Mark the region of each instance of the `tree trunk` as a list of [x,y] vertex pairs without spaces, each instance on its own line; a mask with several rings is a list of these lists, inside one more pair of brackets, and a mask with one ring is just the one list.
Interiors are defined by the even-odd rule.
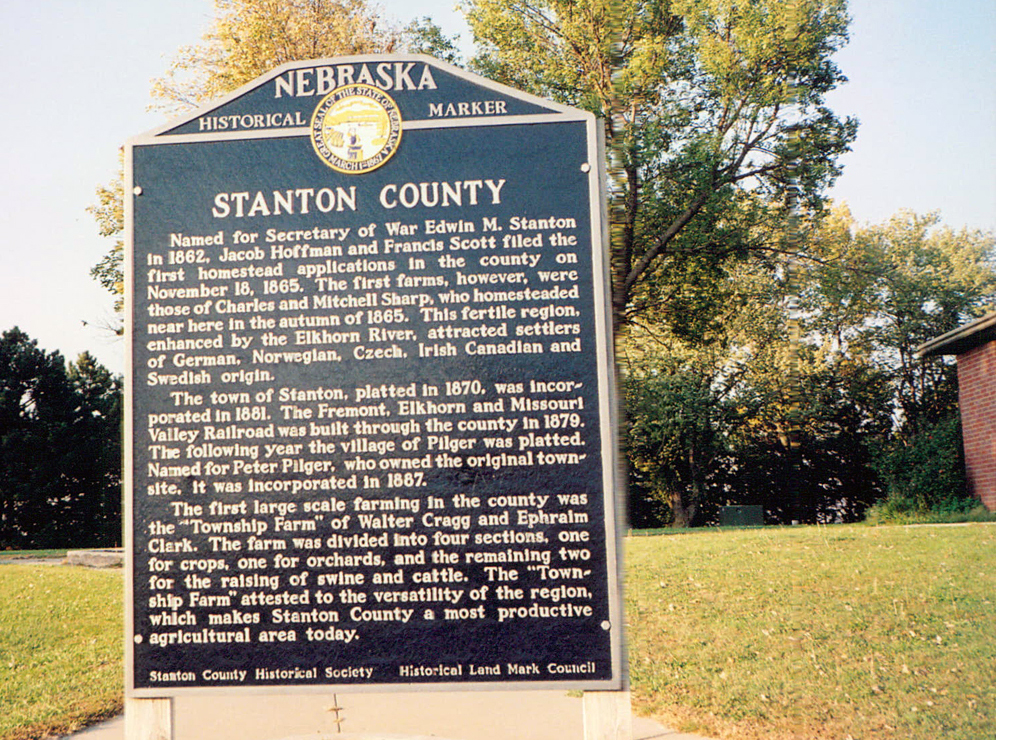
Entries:
[[[683,493],[677,492],[672,497],[671,503],[673,514],[673,519],[672,526],[676,528],[686,528],[690,527],[698,508],[697,503],[685,503]],[[698,499],[693,497],[696,501]]]

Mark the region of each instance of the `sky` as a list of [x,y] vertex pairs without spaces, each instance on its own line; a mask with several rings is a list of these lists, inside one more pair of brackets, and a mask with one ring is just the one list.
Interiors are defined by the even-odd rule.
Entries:
[[[17,325],[47,351],[59,351],[70,361],[87,350],[114,372],[124,372],[123,343],[106,328],[116,323],[112,298],[88,273],[112,245],[100,236],[87,207],[96,202],[95,187],[111,182],[118,172],[118,149],[127,139],[163,124],[164,115],[147,110],[151,80],[164,74],[182,45],[197,43],[213,17],[213,0],[4,0],[0,7],[0,89],[5,104],[0,126],[5,144],[0,159],[0,332]],[[880,223],[905,207],[921,213],[940,210],[945,225],[993,230],[996,226],[995,75],[995,0],[849,0],[853,19],[851,43],[837,54],[837,62],[850,81],[829,98],[838,114],[858,117],[861,129],[853,151],[842,159],[845,172],[830,195],[847,203],[859,222]],[[425,12],[421,0],[392,0],[380,4],[386,15],[401,22],[426,13],[447,31],[469,41],[467,28],[451,0],[434,0]]]

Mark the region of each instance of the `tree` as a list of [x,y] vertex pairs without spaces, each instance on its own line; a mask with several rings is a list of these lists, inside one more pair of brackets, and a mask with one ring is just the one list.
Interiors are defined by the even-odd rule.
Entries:
[[46,353],[16,327],[0,335],[0,548],[113,545],[119,540],[120,504],[120,382],[85,353],[76,364],[67,369],[59,352]]
[[766,363],[748,376],[739,399],[747,409],[743,424],[733,430],[730,436],[735,463],[726,481],[728,502],[763,505],[767,522],[831,523],[859,520],[883,492],[873,455],[873,442],[884,439],[891,426],[890,394],[882,376],[873,368],[850,360],[825,357],[809,344],[795,339],[790,346],[790,354],[797,358],[793,367]]
[[915,354],[921,344],[990,312],[995,303],[994,237],[986,232],[965,228],[958,231],[941,225],[937,213],[919,215],[904,210],[883,224],[862,229],[855,236],[859,252],[875,255],[877,278],[868,297],[872,305],[871,318],[858,332],[860,340],[872,346],[873,361],[891,375],[903,431],[915,433],[923,420],[933,421],[950,413],[957,414],[956,365],[953,359],[941,357],[920,359]]
[[[452,58],[453,46],[427,17],[401,29],[388,24],[374,6],[364,0],[215,0],[217,16],[199,44],[183,47],[166,75],[153,82],[154,108],[177,115],[233,91],[283,63],[326,57],[378,53],[402,49],[432,52]],[[97,187],[97,203],[88,209],[98,223],[101,235],[116,240],[111,248],[90,274],[115,296],[117,311],[124,309],[122,176],[118,176],[105,186]]]
[[121,540],[121,511],[122,413],[123,403],[122,380],[103,366],[87,351],[68,367],[68,379],[77,399],[70,436],[72,441],[62,464],[62,475],[79,495],[73,513],[82,535],[81,544],[107,545]]
[[459,36],[446,37],[441,29],[429,16],[412,20],[404,32],[408,52],[429,55],[446,62],[457,65],[461,64],[460,53],[456,45]]
[[643,320],[628,328],[622,345],[631,425],[628,431],[629,453],[637,471],[636,483],[659,485],[660,497],[674,505],[673,526],[714,520],[713,504],[761,504],[772,521],[828,521],[858,518],[879,491],[874,474],[868,474],[868,440],[889,424],[889,404],[883,381],[874,370],[848,358],[835,358],[813,342],[800,325],[795,299],[805,287],[790,262],[779,269],[773,260],[736,263],[709,291],[715,300],[698,304],[704,309],[697,336],[678,336],[666,315],[659,326]]
[[961,421],[957,413],[949,413],[938,420],[922,420],[912,433],[896,437],[886,448],[879,461],[879,469],[887,488],[882,507],[882,515],[927,512],[950,513],[968,511],[980,504],[967,490]]
[[776,321],[766,296],[774,292],[771,275],[742,262],[726,270],[716,264],[717,279],[677,285],[686,298],[675,306],[685,312],[647,312],[619,330],[618,359],[624,378],[622,382],[625,424],[624,445],[631,468],[632,516],[644,517],[639,504],[644,500],[663,503],[669,513],[668,523],[681,528],[713,519],[709,505],[724,502],[726,474],[735,465],[729,439],[742,424],[749,410],[746,398],[741,398],[746,376],[765,346],[771,346],[772,323]]
[[53,444],[59,437],[60,427],[67,423],[73,404],[63,368],[63,357],[58,353],[46,354],[23,332],[16,327],[0,335],[0,549],[31,542],[35,532],[50,520],[50,502],[61,500],[57,475],[46,475],[53,453]]
[[[473,64],[484,76],[596,113],[604,122],[610,160],[611,279],[613,323],[617,337],[627,336],[626,327],[644,321],[688,338],[718,330],[700,309],[722,305],[717,287],[733,264],[753,253],[765,258],[799,250],[791,226],[824,209],[823,191],[838,174],[837,158],[847,150],[856,133],[856,121],[838,118],[824,104],[824,95],[844,80],[831,57],[847,40],[848,17],[844,0],[467,0],[464,9],[480,50]],[[702,496],[700,475],[671,493],[675,524],[690,521],[689,511]],[[718,368],[709,370],[701,386],[718,400],[726,397],[715,386]],[[690,445],[699,438],[689,434],[689,470],[697,470],[700,457]],[[651,458],[659,469],[667,460],[659,454]],[[692,390],[701,384],[686,382],[681,386]],[[720,348],[715,339],[702,346]]]
[[733,461],[724,442],[727,430],[734,424],[735,410],[726,395],[714,388],[710,377],[695,371],[689,366],[642,375],[628,375],[622,386],[630,420],[624,439],[624,448],[631,465],[629,520],[632,527],[666,523],[676,527],[688,527],[705,520],[707,505],[718,500],[721,490],[720,483]]
[[958,511],[976,505],[966,492],[955,360],[944,356],[919,358],[916,353],[921,344],[990,312],[995,304],[995,240],[991,234],[967,228],[956,230],[940,225],[938,213],[919,215],[904,210],[883,224],[860,229],[851,236],[854,251],[872,279],[861,282],[862,290],[849,290],[832,276],[820,282],[817,324],[825,324],[841,305],[860,316],[857,322],[848,322],[844,331],[846,345],[868,355],[874,367],[887,378],[894,414],[893,430],[877,449],[877,468],[883,478],[889,504],[900,509]]
[[824,95],[844,80],[831,57],[846,41],[849,20],[844,0],[467,0],[466,14],[481,51],[474,62],[480,72],[497,80],[592,111],[604,119],[611,158],[612,283],[615,326],[621,326],[647,310],[658,310],[674,302],[671,291],[658,289],[674,276],[707,269],[754,249],[769,251],[797,248],[779,238],[787,233],[782,224],[792,212],[815,212],[824,207],[823,192],[839,172],[836,157],[847,151],[856,131],[856,121],[839,118],[824,105]]
[[[105,238],[112,238],[114,243],[103,259],[91,269],[90,275],[115,297],[114,310],[120,313],[124,307],[124,277],[123,273],[124,251],[124,241],[123,164],[123,152],[120,157],[120,170],[122,174],[105,186],[97,187],[97,202],[87,208],[97,222],[100,235]],[[119,326],[114,332],[120,334],[124,329]]]
[[376,9],[364,0],[216,0],[217,15],[200,44],[183,47],[165,76],[154,81],[152,93],[157,100],[157,106],[178,113],[233,91],[277,66],[288,62],[334,56],[377,53],[394,50],[401,34],[384,22]]
[[[921,343],[989,311],[994,299],[993,238],[983,232],[942,228],[935,215],[920,216],[904,211],[880,226],[857,226],[845,208],[837,208],[825,219],[801,230],[803,242],[798,254],[758,256],[717,269],[717,280],[677,286],[690,310],[679,317],[670,311],[636,321],[625,331],[621,354],[632,424],[628,448],[638,483],[659,491],[664,501],[690,507],[725,502],[762,504],[772,521],[835,521],[861,518],[867,507],[888,493],[927,508],[962,507],[959,443],[953,361],[940,358],[923,361],[913,355]],[[714,465],[692,466],[679,452],[698,444]],[[688,521],[711,517],[704,512],[686,516]]]

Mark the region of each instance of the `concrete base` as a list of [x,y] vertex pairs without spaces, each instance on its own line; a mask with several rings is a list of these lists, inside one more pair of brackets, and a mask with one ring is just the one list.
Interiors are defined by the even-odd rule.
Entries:
[[68,551],[65,563],[69,565],[98,568],[106,568],[123,567],[124,561],[124,553],[122,548],[74,550]]
[[342,734],[323,734],[292,736],[281,740],[450,740],[445,738],[440,738],[434,735],[405,735],[383,734],[346,733]]
[[[428,740],[581,740],[584,736],[582,724],[582,700],[562,690],[506,691],[376,693],[336,695],[325,694],[188,696],[173,699],[173,740]],[[707,740],[695,735],[672,732],[651,719],[632,717],[633,740]],[[122,716],[72,736],[73,740],[125,740],[125,722]],[[340,706],[341,727],[338,734],[334,708]]]

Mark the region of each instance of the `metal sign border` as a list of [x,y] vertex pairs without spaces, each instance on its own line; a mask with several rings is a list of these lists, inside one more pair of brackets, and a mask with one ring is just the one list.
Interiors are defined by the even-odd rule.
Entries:
[[[434,691],[563,690],[626,690],[629,685],[623,593],[622,532],[625,490],[621,472],[618,433],[617,382],[612,326],[609,223],[605,187],[607,180],[604,127],[593,114],[522,92],[425,55],[387,54],[324,58],[281,65],[230,94],[127,141],[124,146],[124,260],[125,352],[123,465],[124,619],[124,689],[128,698],[156,698],[193,695],[300,694],[337,692],[374,693]],[[221,141],[308,136],[308,127],[176,135],[166,133],[243,96],[287,71],[331,64],[377,63],[384,60],[423,62],[474,84],[555,112],[542,114],[404,121],[404,130],[419,130],[511,125],[538,125],[576,121],[586,124],[593,283],[600,423],[607,594],[611,622],[610,633],[611,679],[601,680],[487,682],[437,682],[354,684],[317,683],[304,685],[135,688],[134,683],[134,473],[134,364],[134,198],[143,193],[134,180],[134,148],[139,147]]]

